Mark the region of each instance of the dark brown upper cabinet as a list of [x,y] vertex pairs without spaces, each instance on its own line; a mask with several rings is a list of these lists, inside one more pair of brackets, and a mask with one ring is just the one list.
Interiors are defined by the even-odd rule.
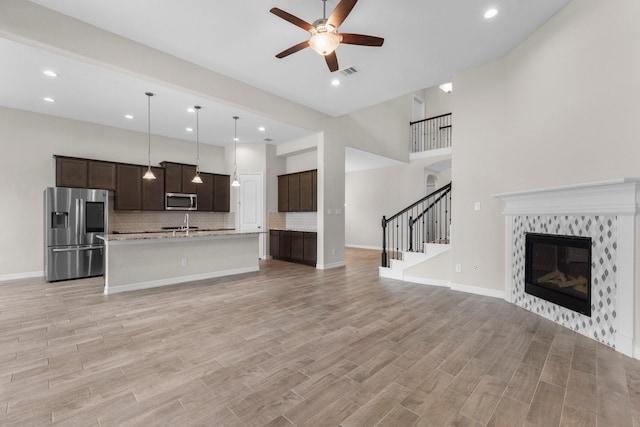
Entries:
[[[165,191],[164,187],[165,179],[165,168],[153,167],[151,169],[156,177],[156,180],[150,180],[142,179],[142,210],[159,211],[164,210],[164,203]],[[146,170],[143,166],[142,170],[143,174]]]
[[197,188],[203,184],[197,184],[192,182],[192,180],[196,174],[196,166],[190,165],[182,165],[182,193],[189,194],[197,194]]
[[289,175],[279,175],[278,178],[278,212],[289,212],[289,189],[288,185],[289,179]]
[[166,162],[161,163],[165,170],[165,191],[168,193],[182,193],[182,166],[181,164]]
[[317,170],[310,170],[301,172],[278,176],[278,212],[309,212],[317,210]]
[[88,188],[88,161],[84,159],[61,157],[56,156],[56,187],[65,187]]
[[88,187],[96,189],[116,190],[116,164],[111,162],[104,162],[102,161],[88,160]]
[[214,174],[213,177],[214,180],[213,185],[213,210],[217,212],[230,212],[230,176],[226,175]]
[[196,184],[197,204],[197,211],[214,211],[214,175],[207,173],[200,173],[200,176],[203,182],[200,184]]
[[292,212],[296,212],[300,211],[300,175],[296,173],[297,174],[290,174],[289,176],[288,191],[289,195],[288,199],[289,211]]
[[143,166],[124,164],[117,164],[116,169],[116,179],[115,204],[114,210],[141,210],[142,206]]
[[299,191],[300,197],[299,210],[303,212],[316,211],[317,189],[316,179],[317,171],[313,170],[314,171],[307,171],[299,173],[299,178],[300,186]]
[[161,164],[165,169],[165,192],[170,193],[197,194],[197,187],[201,184],[198,184],[191,182],[196,172],[196,167],[193,165],[182,164],[169,162],[162,162]]

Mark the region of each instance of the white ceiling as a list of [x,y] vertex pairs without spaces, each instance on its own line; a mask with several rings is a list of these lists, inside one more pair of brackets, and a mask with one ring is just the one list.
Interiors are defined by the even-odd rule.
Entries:
[[[322,0],[245,0],[239,1],[173,0],[31,0],[35,3],[210,69],[332,116],[337,116],[449,80],[458,72],[503,56],[571,0],[418,0],[386,1],[360,0],[340,28],[342,32],[369,34],[384,37],[386,43],[380,48],[344,45],[337,49],[340,70],[354,65],[360,72],[349,77],[329,71],[322,57],[309,48],[283,59],[276,59],[275,54],[307,38],[308,33],[270,13],[269,8],[278,7],[311,23],[322,16]],[[241,142],[261,142],[270,137],[275,144],[307,136],[310,131],[278,122],[178,90],[0,38],[0,105],[134,130],[146,132],[146,90],[158,93],[152,100],[152,133],[189,140],[196,137],[184,131],[185,127],[195,125],[195,116],[186,112],[186,108],[196,104],[203,105],[200,115],[200,141],[223,146],[233,141],[233,115],[239,115],[238,132]],[[487,21],[481,16],[488,7],[497,7],[499,15]],[[61,76],[53,80],[40,74],[45,67],[55,69]],[[52,96],[58,101],[53,104],[42,103],[43,96]],[[333,9],[339,0],[327,0],[327,14]],[[337,76],[343,83],[335,88],[329,84]],[[124,114],[134,114],[135,120],[124,120]],[[258,132],[258,126],[266,126],[267,132]]]

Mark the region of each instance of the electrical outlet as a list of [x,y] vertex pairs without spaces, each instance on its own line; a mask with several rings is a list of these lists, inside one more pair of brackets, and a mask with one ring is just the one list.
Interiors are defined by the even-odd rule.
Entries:
[[480,267],[476,264],[475,263],[472,267],[474,268],[472,269],[477,269]]
[[475,202],[474,205],[474,210],[476,211],[480,211],[481,209],[481,203],[479,202]]
[[461,264],[456,264],[455,267],[455,271],[458,273],[462,272],[461,271]]
[[332,255],[336,255],[336,250],[334,249],[332,249],[331,252]]
[[182,258],[184,259],[181,259],[181,267],[187,267],[188,263],[188,260],[186,258]]

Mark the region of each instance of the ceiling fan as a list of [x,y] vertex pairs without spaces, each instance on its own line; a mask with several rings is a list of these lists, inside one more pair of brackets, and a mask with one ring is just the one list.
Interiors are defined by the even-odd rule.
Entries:
[[323,18],[318,19],[311,24],[289,13],[278,8],[272,8],[270,12],[291,23],[309,32],[311,35],[310,39],[297,44],[277,54],[276,57],[280,59],[297,52],[307,47],[310,47],[317,52],[325,57],[326,62],[331,72],[336,72],[339,68],[335,50],[341,43],[348,44],[366,46],[382,46],[384,39],[379,37],[359,34],[338,33],[338,28],[347,17],[357,2],[357,0],[341,0],[327,19],[326,16],[326,0],[323,0]]

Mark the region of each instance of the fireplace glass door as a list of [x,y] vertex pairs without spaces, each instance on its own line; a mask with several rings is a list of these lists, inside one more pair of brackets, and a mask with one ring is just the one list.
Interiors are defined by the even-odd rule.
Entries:
[[526,233],[525,260],[525,292],[586,315],[591,316],[591,238],[584,237]]

